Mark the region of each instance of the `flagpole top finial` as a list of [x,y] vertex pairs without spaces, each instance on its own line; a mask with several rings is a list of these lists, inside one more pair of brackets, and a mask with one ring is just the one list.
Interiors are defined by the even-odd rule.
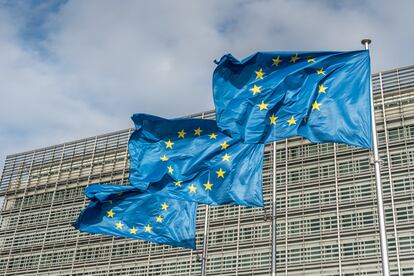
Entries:
[[361,40],[361,44],[365,45],[369,45],[371,43],[371,39],[367,38]]

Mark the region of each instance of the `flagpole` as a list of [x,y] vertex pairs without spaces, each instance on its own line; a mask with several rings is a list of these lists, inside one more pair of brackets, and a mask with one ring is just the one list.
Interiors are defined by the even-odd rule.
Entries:
[[277,239],[276,232],[276,142],[273,142],[273,178],[272,205],[272,266],[271,268],[272,272],[272,276],[276,276],[276,243]]
[[[204,224],[203,243],[202,260],[201,271],[201,276],[206,276],[206,267],[207,257],[208,237],[208,227],[209,209],[210,205],[205,205],[205,217]],[[202,113],[201,116],[202,119],[204,119],[204,113]],[[210,180],[210,173],[208,179]]]
[[202,276],[205,276],[206,274],[206,263],[207,259],[208,233],[208,223],[209,209],[209,205],[204,205],[206,206],[205,217],[204,225],[203,242],[202,262],[201,273]]
[[[380,239],[381,252],[382,260],[382,268],[384,276],[389,276],[389,265],[387,244],[385,220],[383,201],[383,196],[381,183],[380,166],[380,161],[378,147],[377,132],[375,118],[374,101],[374,97],[372,87],[371,72],[370,74],[370,86],[371,100],[370,107],[371,105],[372,131],[374,162],[375,173],[376,187],[377,196],[378,214],[379,225]],[[369,39],[364,39],[360,42],[365,46],[365,49],[369,51],[369,45],[372,41]]]

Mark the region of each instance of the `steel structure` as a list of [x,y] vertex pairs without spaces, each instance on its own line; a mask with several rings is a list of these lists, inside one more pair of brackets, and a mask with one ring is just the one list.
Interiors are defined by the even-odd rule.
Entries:
[[[4,200],[0,216],[0,275],[200,275],[205,208],[201,205],[198,211],[198,251],[183,250],[145,242],[76,232],[71,225],[86,202],[81,191],[90,183],[127,183],[129,167],[126,147],[131,129],[116,132],[14,155],[7,156],[0,184],[0,195]],[[366,150],[342,145],[326,144],[314,145],[299,137],[276,142],[277,220],[277,275],[381,275],[381,253],[379,243],[375,181],[372,155]],[[372,75],[379,144],[391,275],[414,275],[414,65]],[[273,159],[273,145],[269,145],[264,156],[263,183],[266,205],[265,209],[234,206],[211,207],[209,211],[209,226],[207,269],[207,275],[269,275],[271,270],[271,246]],[[204,112],[193,117],[214,118],[214,112]]]

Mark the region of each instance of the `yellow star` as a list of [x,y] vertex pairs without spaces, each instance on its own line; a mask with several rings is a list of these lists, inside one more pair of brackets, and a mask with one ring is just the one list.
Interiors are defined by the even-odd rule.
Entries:
[[196,192],[196,188],[192,183],[192,185],[188,187],[190,191],[190,193],[195,193]]
[[291,120],[290,118],[287,122],[289,123],[289,126],[295,124],[296,124],[296,121],[293,115],[291,118]]
[[277,116],[276,118],[275,114],[272,114],[269,119],[270,119],[270,124],[272,125],[276,125]]
[[107,212],[107,216],[111,218],[113,218],[115,214],[112,210],[111,208],[111,210]]
[[194,130],[194,136],[200,136],[202,131],[203,131],[200,127],[199,128]]
[[172,142],[171,141],[171,140],[166,141],[168,142],[164,142],[166,146],[166,149],[170,148],[171,150],[174,143]]
[[320,105],[321,104],[317,103],[316,99],[315,101],[312,105],[312,110],[316,109],[320,111]]
[[184,129],[178,132],[178,138],[184,138],[186,133],[184,130]]
[[157,216],[156,218],[156,222],[161,223],[163,222],[163,217],[161,216]]
[[146,226],[145,227],[145,232],[151,232],[152,228],[149,224]]
[[213,184],[208,181],[206,184],[203,184],[205,187],[206,192],[208,190],[212,190]]
[[226,141],[225,142],[221,144],[221,150],[224,150],[228,148],[229,146]]
[[295,62],[301,58],[299,57],[297,53],[296,55],[291,57],[290,62],[293,63],[297,63]]
[[165,155],[160,158],[163,162],[164,162],[170,159],[167,157],[166,156],[166,155]]
[[214,133],[212,133],[209,135],[210,139],[216,139],[217,137],[218,136]]
[[255,71],[256,75],[256,79],[263,79],[264,74],[265,74],[262,69],[261,67],[259,71]]
[[306,61],[309,63],[317,62],[316,61],[316,59],[314,58],[310,58]]
[[258,107],[259,105],[260,111],[261,111],[265,109],[267,110],[268,108],[267,109],[268,105],[269,104],[265,104],[263,100],[262,103],[257,105]]
[[181,187],[182,181],[178,181],[174,182],[175,186],[177,186]]
[[129,232],[132,234],[137,234],[137,228],[133,227],[134,228],[131,228]]
[[323,68],[320,69],[315,72],[319,75],[326,75],[324,70],[323,69]]
[[172,167],[173,166],[169,166],[167,167],[168,169],[168,173],[173,174],[174,170]]
[[329,87],[326,87],[323,85],[319,85],[319,93],[326,93],[326,89]]
[[120,222],[116,223],[116,228],[121,229],[123,228],[124,224],[123,223],[119,221]]
[[278,66],[282,61],[280,58],[280,56],[278,56],[274,59],[272,59],[273,63],[272,62],[272,66]]
[[161,204],[162,210],[166,211],[168,208],[168,206],[166,202],[165,202]]
[[257,93],[261,93],[261,90],[262,86],[253,85],[255,86],[249,90],[254,93],[252,94],[255,95]]
[[223,157],[222,155],[222,161],[230,161],[231,156],[230,155],[226,153]]
[[219,178],[221,178],[219,177],[224,178],[225,171],[223,171],[220,167],[219,171],[216,171],[218,179]]

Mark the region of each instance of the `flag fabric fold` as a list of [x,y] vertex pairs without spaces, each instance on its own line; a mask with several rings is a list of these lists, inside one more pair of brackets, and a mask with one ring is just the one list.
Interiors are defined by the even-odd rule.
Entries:
[[146,114],[135,114],[132,118],[136,128],[130,138],[128,146],[130,158],[130,184],[138,188],[146,189],[150,192],[175,198],[213,205],[232,204],[263,207],[262,182],[262,168],[264,145],[260,144],[245,144],[220,132],[214,120],[194,119],[187,118],[170,120]]
[[92,184],[85,189],[85,195],[91,200],[88,206],[83,210],[74,224],[75,228],[83,232],[116,236],[130,238],[192,249],[196,249],[195,233],[197,204],[189,201],[182,201],[163,196],[142,191],[134,187],[130,186],[103,184]]
[[371,118],[370,111],[370,63],[368,51],[334,52],[259,52],[243,60],[239,61],[229,54],[222,57],[213,73],[213,93],[216,110],[216,118],[219,129],[235,139],[240,139],[246,143],[267,143],[287,138],[293,136],[302,136],[315,143],[336,142],[367,148],[372,148]]

